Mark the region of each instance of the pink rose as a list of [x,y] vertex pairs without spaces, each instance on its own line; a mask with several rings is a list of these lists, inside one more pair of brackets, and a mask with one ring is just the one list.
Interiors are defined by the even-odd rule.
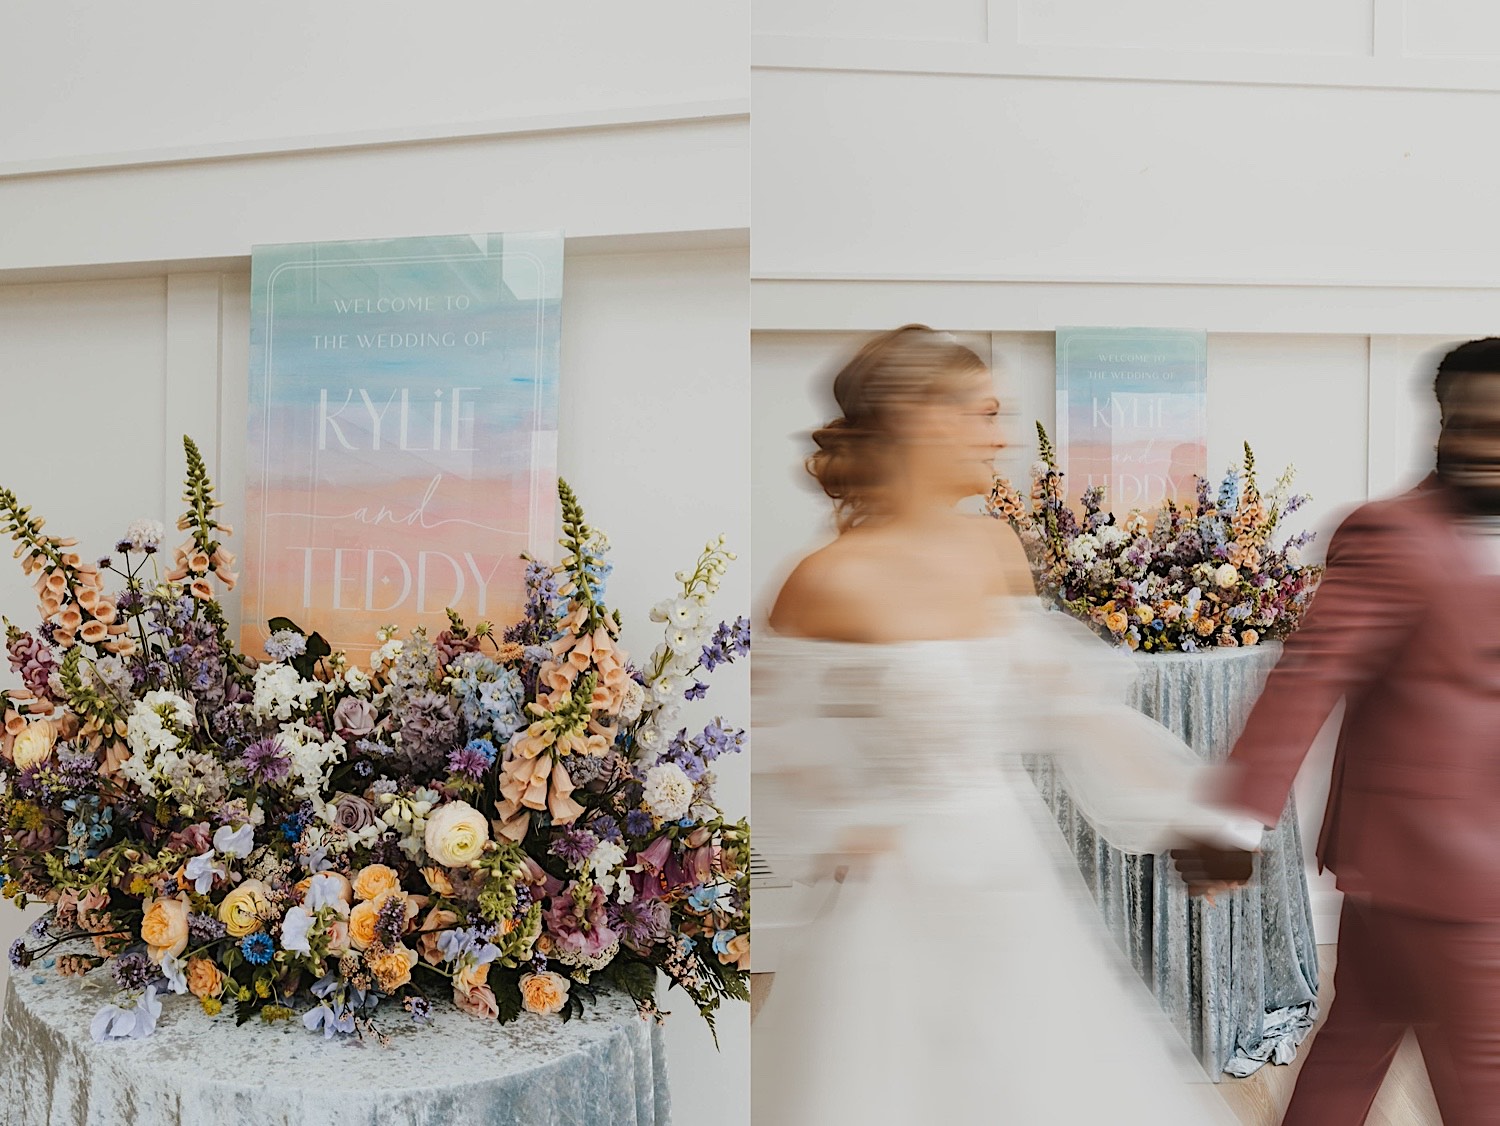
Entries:
[[365,736],[374,728],[378,715],[376,709],[367,701],[354,697],[347,697],[338,704],[334,712],[333,719],[335,729],[340,736],[347,739]]
[[498,1018],[498,1004],[491,989],[487,984],[467,990],[455,989],[453,997],[454,1004],[461,1012],[474,1017],[493,1020]]

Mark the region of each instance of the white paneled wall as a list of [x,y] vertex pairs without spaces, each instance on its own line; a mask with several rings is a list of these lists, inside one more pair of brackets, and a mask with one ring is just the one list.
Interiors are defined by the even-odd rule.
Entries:
[[[611,535],[616,570],[609,595],[625,617],[625,648],[644,656],[658,640],[646,612],[674,587],[673,573],[691,564],[705,541],[723,532],[744,555],[722,587],[718,609],[729,617],[749,609],[749,432],[729,420],[743,417],[747,403],[746,247],[640,253],[574,253],[565,260],[559,467],[577,490],[592,521]],[[49,518],[49,529],[78,536],[87,550],[111,546],[127,522],[140,515],[174,521],[180,505],[181,434],[192,433],[210,459],[232,524],[243,521],[244,443],[249,306],[248,268],[227,272],[68,284],[0,285],[0,402],[6,437],[0,448],[0,481]],[[748,1122],[748,1010],[731,1005],[719,1022],[720,1052],[699,1019],[673,995],[662,999],[676,1014],[667,1027],[675,1111],[682,1121]],[[710,697],[685,718],[702,723],[716,715],[748,725],[749,691],[745,667],[721,669]],[[17,567],[0,567],[0,608],[18,624],[30,625],[33,599]],[[720,796],[734,816],[749,811],[748,761],[724,761]],[[0,937],[6,945],[26,922],[7,904],[0,904]]]

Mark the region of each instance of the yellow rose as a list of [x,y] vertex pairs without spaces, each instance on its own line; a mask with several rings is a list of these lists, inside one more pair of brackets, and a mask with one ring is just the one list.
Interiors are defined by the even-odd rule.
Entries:
[[1123,633],[1127,627],[1128,623],[1128,619],[1125,613],[1119,611],[1115,611],[1106,615],[1105,620],[1105,624],[1107,628],[1116,633]]
[[365,901],[356,905],[350,912],[348,926],[350,944],[354,949],[365,950],[375,941],[378,910],[376,903],[372,901]]
[[1135,615],[1142,624],[1150,624],[1155,616],[1154,611],[1149,606],[1142,604],[1135,607]]
[[1212,618],[1204,617],[1199,619],[1195,627],[1196,633],[1200,636],[1207,637],[1214,633],[1218,625]]
[[188,989],[191,994],[200,999],[221,996],[224,986],[224,975],[215,962],[208,958],[194,957],[188,961],[185,972]]
[[416,951],[402,945],[393,950],[374,955],[366,954],[364,963],[375,977],[381,989],[389,994],[411,982],[411,971],[417,962],[418,956]]
[[442,868],[435,866],[429,866],[422,869],[422,873],[430,888],[435,894],[443,896],[452,896],[454,892],[454,886]]
[[230,891],[219,906],[218,917],[225,925],[229,935],[236,938],[242,938],[260,929],[262,925],[259,915],[269,909],[268,887],[259,880],[249,879]]
[[187,899],[184,895],[174,899],[147,898],[143,903],[144,914],[141,926],[141,937],[147,943],[149,958],[159,964],[168,953],[178,957],[186,947],[189,939],[187,916],[189,907]]
[[519,983],[524,1008],[530,1012],[542,1014],[554,1014],[560,1012],[566,1003],[569,989],[569,981],[557,973],[548,971],[541,973],[529,973],[522,976]]
[[12,745],[11,756],[18,770],[27,770],[40,764],[49,758],[57,738],[56,726],[50,720],[41,719],[30,723],[21,733],[16,736]]
[[471,965],[459,971],[453,980],[455,989],[460,989],[466,992],[488,984],[489,970],[489,964],[482,965]]
[[465,802],[455,801],[440,806],[427,820],[425,834],[426,850],[435,862],[448,867],[465,867],[480,856],[489,838],[489,822],[484,816]]
[[376,863],[368,865],[357,874],[353,882],[353,892],[359,900],[374,900],[387,891],[396,890],[399,886],[399,878],[396,872],[388,866]]

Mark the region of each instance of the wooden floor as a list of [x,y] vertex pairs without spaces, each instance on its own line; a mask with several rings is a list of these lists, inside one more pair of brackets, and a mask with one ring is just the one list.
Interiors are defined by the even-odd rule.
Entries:
[[[1367,1121],[1367,1126],[1443,1126],[1427,1077],[1421,1054],[1413,1038],[1407,1037]],[[1217,1087],[1245,1126],[1276,1126],[1291,1094],[1296,1077],[1311,1041],[1311,1036],[1302,1046],[1294,1063],[1284,1066],[1267,1065],[1250,1078],[1236,1080],[1227,1076]],[[1331,997],[1336,947],[1320,946],[1320,1009],[1326,1014]],[[751,1007],[752,1021],[771,990],[773,975],[761,974],[751,976]]]

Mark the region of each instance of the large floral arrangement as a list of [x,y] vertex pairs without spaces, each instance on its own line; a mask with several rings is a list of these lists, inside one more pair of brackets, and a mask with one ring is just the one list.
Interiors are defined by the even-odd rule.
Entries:
[[1097,486],[1084,492],[1078,514],[1064,501],[1063,477],[1045,429],[1037,423],[1041,459],[1032,466],[1030,504],[1004,479],[996,480],[986,505],[991,515],[1008,520],[1019,533],[1044,596],[1112,641],[1140,651],[1195,651],[1204,648],[1246,646],[1284,638],[1296,629],[1323,569],[1302,562],[1301,551],[1314,537],[1304,530],[1278,546],[1274,541],[1281,518],[1296,511],[1309,498],[1289,493],[1294,472],[1289,466],[1267,495],[1259,490],[1252,447],[1245,445],[1243,465],[1230,467],[1216,493],[1199,477],[1192,506],[1168,501],[1153,515],[1134,510],[1120,518],[1104,508],[1104,490]]
[[652,611],[667,636],[640,668],[619,647],[620,618],[604,606],[607,538],[587,525],[573,493],[561,482],[565,556],[556,567],[528,560],[526,615],[504,632],[457,618],[437,636],[386,629],[366,669],[279,618],[259,661],[233,646],[214,586],[232,587],[234,561],[203,459],[187,440],[186,540],[160,569],[161,525],[140,521],[96,564],[81,559],[74,540],[52,537],[10,491],[0,489],[0,518],[40,596],[41,627],[28,632],[6,622],[9,659],[25,686],[0,693],[0,881],[6,898],[54,905],[9,951],[14,968],[42,958],[66,975],[106,968],[121,994],[93,1018],[95,1038],[149,1035],[169,994],[191,994],[211,1016],[229,1004],[238,1020],[293,1018],[325,1034],[378,1032],[370,1019],[383,1001],[425,1022],[438,995],[472,1016],[510,1021],[522,1011],[571,1017],[603,982],[630,994],[644,1013],[653,1014],[658,970],[686,991],[710,1024],[722,998],[747,998],[749,828],[725,820],[713,800],[714,760],[742,749],[745,733],[716,720],[695,735],[676,723],[682,702],[705,695],[704,674],[749,652],[746,619],[710,627],[706,610],[733,555],[710,542],[674,596]]

